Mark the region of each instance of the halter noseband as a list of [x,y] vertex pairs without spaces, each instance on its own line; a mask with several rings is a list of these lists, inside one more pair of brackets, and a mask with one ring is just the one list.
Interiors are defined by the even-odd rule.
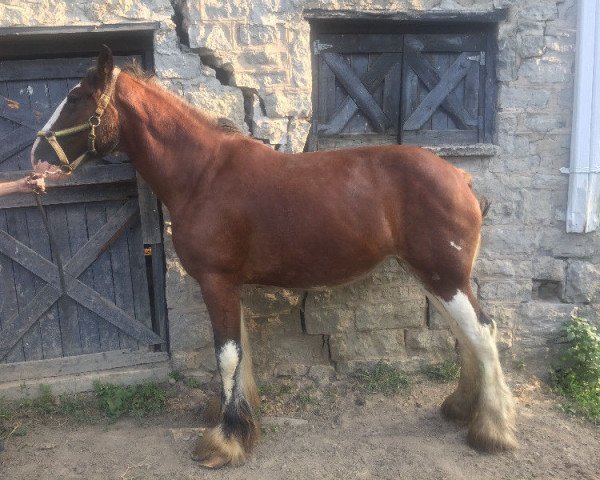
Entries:
[[[46,130],[42,130],[37,133],[37,137],[44,138],[52,148],[58,157],[61,163],[60,168],[66,173],[72,173],[87,156],[97,154],[95,142],[96,138],[95,128],[101,124],[101,118],[111,99],[120,70],[117,66],[112,71],[111,77],[99,99],[94,113],[87,122],[68,128],[57,131]],[[89,130],[88,139],[88,150],[71,162],[56,138],[65,137],[78,133]]]

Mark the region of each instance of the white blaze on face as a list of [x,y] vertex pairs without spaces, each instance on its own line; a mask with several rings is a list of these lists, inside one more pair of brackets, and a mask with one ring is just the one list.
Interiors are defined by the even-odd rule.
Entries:
[[[69,91],[67,95],[58,106],[50,118],[42,128],[42,131],[52,130],[52,127],[56,121],[59,117],[67,101],[68,94],[81,85],[80,82]],[[37,137],[33,144],[31,152],[31,162],[33,168],[36,163],[35,152],[40,142],[40,137]]]
[[222,379],[223,389],[225,400],[225,405],[227,405],[232,397],[236,370],[240,360],[237,345],[233,340],[230,340],[224,344],[219,353],[219,366]]

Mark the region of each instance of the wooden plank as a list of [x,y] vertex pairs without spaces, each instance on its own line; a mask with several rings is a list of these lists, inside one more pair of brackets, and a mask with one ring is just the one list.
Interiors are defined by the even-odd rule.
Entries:
[[30,128],[21,125],[21,126],[7,135],[2,137],[2,143],[0,147],[0,162],[2,162],[13,155],[32,145],[35,139],[35,135]]
[[[70,203],[87,202],[98,202],[106,200],[115,200],[135,196],[137,191],[136,183],[130,183],[95,185],[83,186],[64,188],[56,188],[48,189],[43,198],[44,205],[57,205]],[[32,206],[36,206],[36,202],[33,194],[25,193],[3,197],[0,201],[0,208],[7,208],[5,209]]]
[[[369,93],[373,94],[389,74],[391,69],[397,64],[399,71],[400,56],[393,54],[382,54],[374,63],[370,69],[360,78]],[[343,102],[341,106],[332,114],[327,124],[319,126],[319,133],[323,135],[336,135],[342,132],[347,123],[355,114],[358,110],[358,106],[349,95]],[[396,85],[398,88],[398,94],[400,89],[398,75],[398,81]],[[384,112],[388,108],[384,104]],[[392,117],[388,117],[393,122]],[[395,123],[397,126],[397,118]]]
[[318,120],[319,124],[326,124],[335,110],[335,91],[336,85],[335,76],[322,57],[319,57],[318,61],[319,67],[318,78],[319,102],[317,106],[318,110]]
[[[112,280],[112,273],[110,261],[110,256],[107,250],[103,250],[91,267],[94,280],[93,289],[108,299],[114,302],[114,288]],[[97,317],[100,338],[101,350],[119,350],[119,333],[116,327],[106,321],[99,316]],[[87,215],[88,229],[92,232],[100,232],[103,227],[106,223],[106,210],[104,204],[91,204],[86,207]]]
[[[98,183],[108,183],[131,182],[135,177],[136,173],[131,164],[97,165],[85,165],[85,163],[77,170],[76,174],[70,175],[59,180],[48,180],[47,183],[48,188],[53,187],[92,185]],[[20,171],[0,172],[0,183],[19,179],[29,172]]]
[[[123,230],[120,235],[116,238],[109,251],[111,260],[112,270],[112,277],[115,295],[114,300],[115,305],[135,319],[135,312],[133,296],[133,292],[129,254],[128,238]],[[136,340],[120,332],[119,339],[121,348],[139,348]],[[120,205],[112,202],[106,208],[107,218],[112,218],[119,209]]]
[[[14,265],[13,268],[19,311],[22,311],[35,295],[35,278],[29,270],[19,265]],[[6,216],[7,224],[7,233],[26,246],[30,245],[26,213],[25,211],[9,211]],[[41,336],[38,322],[22,333],[23,352],[24,356],[23,360],[38,359],[42,359]]]
[[488,143],[492,143],[494,129],[497,89],[496,74],[496,62],[497,44],[493,35],[488,33],[486,41],[486,63],[485,68],[480,69],[480,84],[483,88],[479,95],[483,102],[480,106],[483,111],[481,114],[484,120],[482,142]]
[[[349,11],[344,9],[336,10],[328,8],[311,8],[303,11],[303,17],[309,20],[313,27],[328,26],[327,20],[344,20],[348,24],[348,19],[365,20],[370,26],[375,21],[388,21],[396,23],[405,22],[412,24],[416,22],[447,23],[467,23],[494,24],[508,19],[508,8],[496,8],[492,10],[478,11],[434,11],[430,9],[416,10],[411,9],[401,10],[364,11],[358,10]],[[348,28],[355,28],[351,22]],[[322,22],[313,22],[320,19]]]
[[392,121],[391,127],[388,131],[392,133],[397,133],[399,129],[400,107],[401,81],[401,58],[399,58],[397,62],[393,64],[385,76],[383,84],[383,99],[382,101],[384,112],[388,118]]
[[[10,320],[13,316],[18,314],[18,308],[17,295],[14,277],[13,264],[9,256],[0,252],[0,273],[2,276],[2,282],[0,282],[0,292],[2,300],[2,304],[0,304],[0,325],[1,331],[0,340],[9,336],[10,328],[12,324]],[[21,361],[25,358],[20,334],[16,339],[17,346],[13,352],[7,351],[10,361]],[[6,215],[5,211],[0,210],[0,233],[4,232],[8,229],[6,219]]]
[[[90,220],[85,220],[90,223],[95,223],[94,228],[95,232],[84,245],[79,248],[68,263],[65,268],[67,274],[74,277],[79,277],[94,261],[102,252],[107,251],[110,246],[123,234],[137,212],[137,204],[135,199],[130,199],[110,216],[108,220],[104,223],[104,216],[102,216],[102,226],[98,230],[98,218],[94,218]],[[92,208],[88,206],[88,210],[87,218],[94,215]]]
[[170,360],[167,352],[154,352],[120,350],[116,351],[87,354],[83,354],[75,358],[69,357],[21,363],[0,364],[0,377],[4,382],[72,375],[95,371],[102,371],[132,366],[163,362]]
[[417,130],[430,118],[433,113],[454,88],[455,88],[465,75],[468,69],[470,60],[469,61],[466,53],[462,53],[453,63],[452,65],[445,73],[438,84],[430,92],[405,122],[403,126],[403,130]]
[[[454,56],[445,52],[443,53],[437,53],[429,56],[432,64],[442,75],[442,72],[446,72],[450,66]],[[449,128],[449,120],[447,115],[442,108],[436,108],[431,117],[431,130],[445,130]],[[450,92],[456,95],[458,89],[455,89]]]
[[129,251],[129,259],[133,292],[135,318],[152,329],[152,316],[150,308],[149,290],[148,285],[146,259],[144,255],[144,242],[142,240],[142,230],[137,222],[132,222],[126,232]]
[[367,54],[375,52],[383,53],[386,52],[402,52],[402,36],[397,34],[320,34],[313,44],[313,53],[320,54],[324,52],[331,53],[362,53]]
[[[407,66],[404,71],[406,75],[407,70],[413,70],[430,91],[440,82],[441,78],[434,66],[420,52],[407,46],[404,58]],[[465,109],[461,102],[457,98],[455,94],[451,92],[444,100],[441,105],[452,118],[453,122],[461,129],[467,129],[470,127],[477,126],[477,119],[472,117]],[[414,107],[404,111],[414,111]],[[404,84],[403,90],[407,87]]]
[[[89,68],[95,66],[96,60],[96,56],[62,58],[58,61],[53,58],[46,59],[42,58],[13,60],[0,60],[0,81],[10,81],[27,82],[48,79],[56,80],[61,79],[71,79],[70,88],[65,91],[65,96],[70,89],[79,82],[81,78],[85,77]],[[114,58],[115,65],[121,65],[130,59],[130,56],[119,56],[115,55]]]
[[[81,341],[79,331],[79,320],[77,310],[77,305],[69,298],[63,295],[58,301],[58,306],[63,352],[64,356],[77,355],[81,353]],[[67,213],[65,206],[57,205],[47,209],[48,220],[54,235],[58,252],[52,250],[53,260],[57,264],[56,256],[60,256],[66,271],[66,266],[70,260],[72,252],[69,243],[69,235]]]
[[428,145],[439,145],[454,144],[458,145],[465,144],[473,144],[477,143],[477,130],[447,130],[443,131],[427,130],[418,130],[414,131],[403,131],[403,144]]
[[0,338],[0,359],[6,358],[7,362],[20,361],[14,359],[10,354],[11,350],[19,343],[21,338],[27,331],[39,318],[46,311],[58,300],[61,295],[60,291],[53,286],[48,284],[23,308],[8,320],[8,327],[3,329]]
[[[368,120],[357,107],[353,115],[343,128],[343,133],[359,134],[372,132],[370,125]],[[362,78],[367,76],[367,74],[369,63],[369,54],[365,53],[352,53],[348,62],[353,72],[354,72],[364,85]],[[374,94],[375,89],[371,92],[365,84],[369,93],[375,102],[379,105],[373,94]],[[355,103],[349,95],[345,101],[349,99]]]
[[139,174],[136,174],[139,209],[140,213],[142,238],[144,244],[162,243],[162,232],[158,200],[148,185]]
[[168,332],[167,319],[166,285],[165,280],[165,267],[164,244],[152,244],[152,290],[154,318],[154,328],[162,338],[166,341]]
[[429,34],[405,35],[405,46],[424,52],[450,52],[461,53],[467,51],[480,51],[485,49],[486,41],[486,34],[479,32],[473,32],[461,34]]
[[[69,243],[72,252],[77,252],[71,259],[66,269],[69,274],[80,279],[84,283],[88,285],[93,280],[91,271],[84,271],[91,261],[86,261],[87,265],[80,267],[77,262],[83,255],[77,255],[88,243],[87,222],[84,204],[71,204],[65,206],[68,223]],[[100,342],[97,322],[94,314],[85,308],[77,305],[77,313],[80,337],[81,353],[92,353],[100,351]],[[91,258],[95,259],[96,255]]]
[[76,280],[67,289],[68,295],[82,305],[96,313],[121,331],[131,336],[136,339],[141,343],[151,345],[164,343],[164,341],[150,329],[140,322],[137,321],[124,311],[89,287]]
[[49,26],[6,27],[0,28],[0,37],[4,42],[9,43],[15,42],[13,37],[30,38],[41,41],[45,35],[56,36],[68,36],[72,42],[76,38],[85,37],[85,34],[92,34],[97,37],[111,33],[116,33],[121,32],[127,34],[138,32],[146,32],[151,33],[160,28],[160,22],[153,21],[151,22],[128,22],[116,24],[89,25]]
[[[32,125],[36,122],[37,115],[41,115],[41,113],[30,109],[29,100],[29,96],[23,83],[7,82],[8,92],[9,98],[17,99],[20,104],[20,111],[28,117],[28,124]],[[30,157],[29,152],[25,152],[22,150],[15,152],[11,158],[16,160],[17,170],[26,170],[31,168]],[[5,167],[11,164],[5,164]],[[29,134],[27,138],[31,138]]]
[[381,133],[385,131],[387,125],[391,123],[379,106],[374,100],[368,91],[347,63],[338,55],[334,53],[324,53],[323,57],[325,61],[336,75],[336,79],[342,84],[359,108],[370,120],[374,130]]

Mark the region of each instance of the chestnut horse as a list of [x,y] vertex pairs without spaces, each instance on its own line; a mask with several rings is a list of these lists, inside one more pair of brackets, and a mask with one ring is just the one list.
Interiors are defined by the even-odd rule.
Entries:
[[135,167],[171,213],[174,247],[186,271],[199,282],[211,320],[222,389],[220,422],[200,439],[193,456],[208,468],[244,462],[254,445],[259,431],[256,414],[259,402],[241,315],[240,290],[244,283],[308,289],[320,286],[345,284],[362,277],[388,257],[395,257],[415,273],[429,298],[446,318],[461,347],[461,374],[457,389],[443,402],[442,412],[449,417],[469,422],[468,441],[472,446],[492,452],[515,447],[513,399],[502,374],[495,342],[496,324],[483,315],[470,286],[470,274],[479,248],[482,217],[481,207],[471,189],[470,176],[427,150],[404,144],[296,154],[280,153],[249,137],[233,133],[177,97],[132,71],[114,69],[111,51],[105,46],[94,69],[68,94],[34,144],[31,162],[47,161],[69,170],[68,163],[80,162],[87,150],[105,154],[115,150],[125,152]]

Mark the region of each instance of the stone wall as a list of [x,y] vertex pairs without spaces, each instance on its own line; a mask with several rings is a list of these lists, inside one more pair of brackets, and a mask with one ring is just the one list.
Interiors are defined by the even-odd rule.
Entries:
[[[0,26],[100,24],[155,20],[162,25],[155,37],[155,71],[164,85],[213,114],[229,117],[242,129],[278,149],[291,152],[303,150],[311,121],[311,71],[310,28],[304,16],[307,9],[411,13],[434,12],[488,12],[498,8],[509,8],[508,19],[499,25],[497,78],[499,86],[494,154],[490,156],[464,155],[447,158],[474,175],[475,188],[493,202],[484,226],[480,258],[476,265],[474,281],[482,305],[499,326],[501,350],[510,358],[538,367],[545,364],[549,337],[575,306],[596,322],[600,297],[600,234],[565,234],[568,177],[558,169],[568,166],[572,101],[575,34],[575,0],[242,0],[172,0],[133,1],[129,0],[57,1],[4,0],[0,5]],[[357,285],[313,293],[250,286],[244,293],[244,314],[253,338],[256,363],[263,374],[303,374],[310,365],[336,365],[340,370],[362,361],[382,358],[414,363],[426,358],[441,358],[453,353],[454,342],[442,320],[429,307],[414,281],[391,261]],[[214,372],[211,326],[197,286],[183,271],[170,244],[170,226],[167,214],[165,224],[167,255],[167,294],[171,349],[176,368]]]

